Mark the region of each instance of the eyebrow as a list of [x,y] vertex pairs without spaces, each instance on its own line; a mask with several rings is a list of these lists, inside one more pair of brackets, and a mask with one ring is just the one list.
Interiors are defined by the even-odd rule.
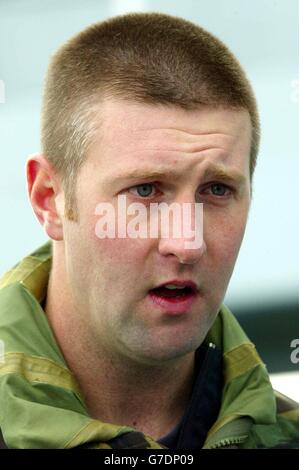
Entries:
[[244,185],[246,182],[246,176],[239,172],[235,170],[228,170],[224,167],[221,165],[212,165],[205,170],[204,174],[204,178],[211,178],[220,179],[229,182],[235,183],[240,185]]
[[[158,178],[164,178],[177,180],[181,177],[180,173],[172,169],[167,168],[163,169],[156,170],[148,169],[150,170],[142,169],[135,169],[130,172],[126,174],[120,174],[115,176],[114,181],[119,182],[126,180],[134,179],[138,180],[150,180]],[[246,177],[241,173],[237,171],[233,170],[227,170],[223,165],[217,165],[213,164],[204,170],[203,177],[205,179],[213,178],[228,182],[233,183],[240,185],[244,185],[246,182]]]

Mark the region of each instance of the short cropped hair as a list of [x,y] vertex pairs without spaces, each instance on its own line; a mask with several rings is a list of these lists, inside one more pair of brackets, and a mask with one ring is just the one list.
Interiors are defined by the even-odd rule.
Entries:
[[201,27],[183,19],[159,13],[136,13],[116,17],[93,24],[63,44],[51,59],[45,82],[42,113],[42,151],[61,176],[66,196],[66,212],[70,218],[75,218],[76,206],[74,192],[76,177],[97,129],[100,115],[100,105],[104,98],[110,96],[152,104],[174,105],[189,110],[205,105],[235,109],[246,109],[251,117],[252,131],[250,162],[250,176],[252,177],[258,152],[260,128],[256,101],[250,84],[240,64],[227,47],[216,37]]

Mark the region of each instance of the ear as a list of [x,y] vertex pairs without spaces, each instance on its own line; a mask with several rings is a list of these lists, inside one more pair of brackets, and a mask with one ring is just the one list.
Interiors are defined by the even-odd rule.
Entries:
[[63,228],[62,219],[63,209],[59,208],[58,202],[63,198],[63,192],[58,174],[48,160],[42,155],[39,154],[29,155],[26,165],[28,192],[32,207],[38,219],[43,226],[47,234],[51,239],[59,241],[63,239]]

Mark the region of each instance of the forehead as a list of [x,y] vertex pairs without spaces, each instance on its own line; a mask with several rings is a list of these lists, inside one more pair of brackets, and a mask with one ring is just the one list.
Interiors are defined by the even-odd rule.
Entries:
[[245,172],[249,164],[249,160],[251,137],[251,124],[249,114],[246,110],[235,110],[203,106],[194,110],[185,110],[176,106],[154,105],[114,99],[106,99],[100,109],[100,124],[98,132],[89,150],[88,159],[92,159],[94,164],[100,165],[102,170],[112,174],[129,168],[133,169],[140,166],[156,168],[165,164],[181,166],[181,170],[188,166],[208,161],[224,165],[236,166],[237,160],[239,167],[243,164]]

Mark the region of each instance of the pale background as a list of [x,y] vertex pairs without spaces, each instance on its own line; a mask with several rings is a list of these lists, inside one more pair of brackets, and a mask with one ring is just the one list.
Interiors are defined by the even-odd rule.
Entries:
[[[229,306],[250,304],[253,300],[258,303],[299,300],[299,212],[298,208],[299,162],[299,2],[295,0],[165,0],[124,1],[102,0],[0,0],[0,98],[0,193],[1,235],[0,272],[4,271],[47,239],[32,213],[26,194],[24,167],[26,156],[39,150],[39,118],[41,99],[42,83],[49,57],[62,42],[91,23],[126,11],[159,11],[181,16],[201,25],[216,35],[226,43],[240,60],[253,84],[258,99],[262,126],[262,142],[254,185],[254,196],[246,234],[238,261],[226,297]],[[294,338],[299,338],[299,329],[294,328]]]

